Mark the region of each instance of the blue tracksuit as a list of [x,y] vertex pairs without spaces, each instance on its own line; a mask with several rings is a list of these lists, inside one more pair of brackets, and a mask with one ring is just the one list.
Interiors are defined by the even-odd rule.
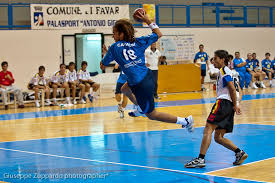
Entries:
[[241,58],[238,59],[236,58],[233,60],[234,68],[239,74],[240,78],[240,87],[243,88],[245,84],[246,88],[247,87],[249,86],[251,79],[251,74],[247,72],[246,71],[246,66],[241,67],[237,67],[237,65],[243,62],[246,62]]

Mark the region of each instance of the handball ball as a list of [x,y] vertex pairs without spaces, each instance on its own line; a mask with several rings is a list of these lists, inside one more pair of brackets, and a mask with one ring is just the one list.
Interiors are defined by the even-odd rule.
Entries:
[[133,14],[133,16],[134,20],[138,22],[142,22],[142,20],[138,18],[139,13],[140,14],[144,14],[142,15],[146,14],[146,12],[143,8],[139,8],[135,10]]

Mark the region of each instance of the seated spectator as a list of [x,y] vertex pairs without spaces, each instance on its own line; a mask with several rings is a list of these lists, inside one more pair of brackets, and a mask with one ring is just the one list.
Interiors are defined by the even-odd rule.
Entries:
[[275,76],[275,56],[274,59],[272,62],[271,67],[273,71],[272,78],[274,78]]
[[210,79],[215,80],[217,79],[217,76],[219,72],[219,69],[215,68],[214,64],[213,61],[214,63],[214,58],[211,58],[210,61],[208,73],[209,73]]
[[272,63],[270,59],[270,53],[266,53],[265,56],[266,57],[263,61],[262,59],[262,69],[266,74],[266,75],[269,79],[270,83],[270,87],[272,87],[272,73],[274,73],[273,69],[271,67]]
[[233,57],[234,56],[230,54],[229,57],[229,61],[228,65],[229,69],[233,70],[234,68]]
[[45,68],[44,66],[40,66],[39,68],[39,72],[36,74],[34,76],[29,83],[27,87],[28,87],[29,90],[34,90],[35,92],[35,103],[36,107],[40,107],[38,93],[39,95],[39,90],[42,89],[45,91],[46,96],[46,100],[45,105],[51,105],[50,98],[49,100],[50,94],[50,90],[48,86],[47,87],[46,78],[44,76]]
[[235,52],[235,59],[233,60],[234,68],[239,74],[240,78],[240,86],[242,90],[244,88],[244,84],[245,85],[247,89],[249,85],[251,80],[251,75],[247,72],[246,71],[246,63],[241,57],[240,59],[240,54],[239,52]]
[[[95,94],[99,88],[100,86],[101,85],[91,80],[90,73],[85,69],[87,69],[87,65],[88,65],[86,61],[83,61],[81,64],[81,68],[78,72],[78,78],[80,82],[81,83],[85,85],[86,93],[87,97],[89,98],[90,102],[92,102]],[[93,92],[90,91],[91,86],[93,88]]]
[[167,65],[166,56],[160,56],[159,59],[159,65]]
[[77,104],[75,97],[76,97],[76,88],[79,87],[80,89],[80,102],[81,104],[85,104],[86,103],[83,99],[85,92],[85,85],[79,82],[79,80],[77,78],[77,74],[75,70],[75,64],[74,62],[70,62],[69,64],[68,73],[67,71],[68,76],[68,80],[69,86],[72,90],[72,92],[73,104]]
[[255,74],[254,73],[255,80],[256,78],[259,82],[258,88],[259,87],[266,89],[264,88],[266,88],[263,82],[265,75],[265,74],[260,67],[258,59],[256,57],[256,53],[252,53],[252,60],[253,66],[253,70]]
[[24,108],[23,95],[21,90],[17,88],[12,85],[14,82],[15,81],[11,72],[9,71],[8,70],[8,64],[5,60],[1,65],[2,66],[2,70],[0,73],[0,91],[2,95],[2,100],[5,106],[5,110],[9,109],[8,108],[7,102],[8,102],[7,92],[11,92],[14,93],[18,100],[19,104],[18,108]]
[[70,90],[68,82],[68,75],[66,73],[66,65],[64,64],[60,64],[60,71],[58,71],[54,74],[52,78],[51,77],[50,87],[53,88],[53,103],[54,105],[58,105],[56,98],[57,94],[57,88],[65,88],[66,100],[66,102],[67,104],[71,104],[70,97]]

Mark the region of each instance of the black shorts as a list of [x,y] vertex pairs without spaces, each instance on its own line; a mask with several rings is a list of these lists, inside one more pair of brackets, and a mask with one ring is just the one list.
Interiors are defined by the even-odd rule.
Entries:
[[272,71],[263,70],[266,74],[267,78],[269,75],[269,73]]
[[201,76],[206,76],[206,70],[201,70]]
[[150,113],[155,109],[154,96],[154,83],[153,79],[152,72],[151,70],[148,70],[147,74],[143,80],[138,84],[136,85],[129,85],[129,86],[131,89],[136,98],[138,104],[144,113]]
[[121,83],[117,82],[116,87],[115,94],[121,94],[122,93],[121,90],[122,86],[126,83]]
[[[27,87],[29,90],[33,90],[35,86],[34,84],[29,83]],[[40,86],[45,86],[43,85],[37,85]]]
[[225,129],[227,134],[233,131],[234,119],[234,115],[233,104],[231,101],[224,99],[218,99],[212,108],[211,112],[208,117],[207,122],[219,126],[215,129]]
[[80,83],[85,84],[90,84],[91,87],[96,83],[92,81],[91,82],[87,81],[83,81]]

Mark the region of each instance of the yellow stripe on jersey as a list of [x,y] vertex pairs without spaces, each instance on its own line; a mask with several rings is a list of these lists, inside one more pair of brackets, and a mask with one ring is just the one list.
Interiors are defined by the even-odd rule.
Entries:
[[224,67],[220,69],[220,70],[223,76],[224,74],[225,76],[224,68]]

